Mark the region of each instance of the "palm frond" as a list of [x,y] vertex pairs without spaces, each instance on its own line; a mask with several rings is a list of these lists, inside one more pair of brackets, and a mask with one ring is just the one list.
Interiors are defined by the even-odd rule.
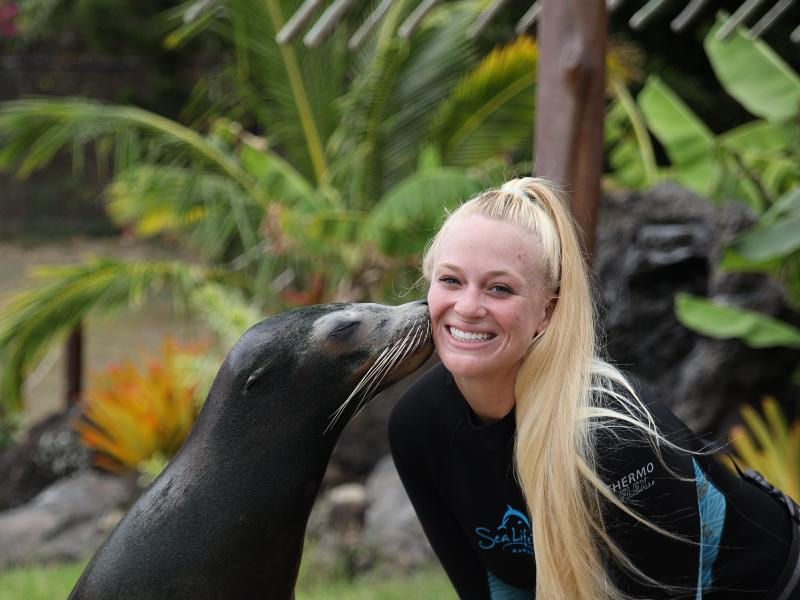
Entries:
[[169,9],[161,14],[160,21],[169,32],[164,41],[164,45],[171,50],[180,48],[196,37],[218,24],[219,16],[225,12],[225,0],[187,0]]
[[248,328],[264,318],[264,314],[249,302],[245,298],[241,292],[235,288],[215,282],[207,282],[192,292],[189,301],[193,309],[202,316],[203,323],[209,327],[219,339],[221,348],[230,349]]
[[258,230],[264,213],[264,207],[253,200],[252,196],[229,178],[217,173],[204,171],[190,167],[144,165],[130,168],[118,175],[107,189],[109,214],[118,225],[130,227],[142,237],[165,233],[178,234],[194,248],[213,260],[226,259],[226,250],[233,248],[237,253],[251,249],[262,241]]
[[88,264],[41,268],[34,274],[40,283],[32,289],[18,293],[4,305],[0,314],[0,381],[3,407],[10,412],[20,407],[21,400],[20,391],[23,378],[52,344],[61,339],[89,315],[106,313],[123,307],[141,304],[146,297],[168,285],[178,289],[180,297],[207,278],[209,274],[198,267],[191,267],[179,262],[123,262],[108,260],[97,260]]
[[92,100],[75,98],[55,98],[12,101],[0,104],[0,168],[16,167],[20,176],[24,177],[49,163],[60,149],[69,146],[80,153],[87,144],[94,144],[98,152],[112,156],[116,169],[121,170],[143,159],[153,162],[162,159],[192,161],[200,160],[208,166],[220,170],[247,189],[251,188],[252,180],[231,155],[196,132],[164,117],[136,107],[103,104]]
[[467,165],[479,163],[498,154],[532,146],[536,72],[538,60],[538,49],[532,38],[520,37],[509,45],[495,49],[462,81],[449,99],[441,108],[434,124],[434,136],[438,143],[445,164],[458,165]]
[[436,9],[410,43],[395,37],[395,30],[410,7],[407,2],[396,3],[384,21],[371,60],[363,61],[350,90],[341,100],[342,118],[331,151],[336,161],[334,172],[354,205],[366,209],[387,190],[414,171],[418,151],[429,132],[431,119],[435,108],[455,87],[461,75],[477,62],[476,49],[463,31],[480,10],[480,3],[469,1],[444,4]]
[[325,44],[324,48],[308,49],[299,41],[283,46],[276,44],[275,35],[299,5],[299,0],[234,0],[229,4],[230,34],[235,49],[240,83],[249,90],[252,105],[271,141],[282,148],[292,163],[308,178],[318,183],[327,170],[327,159],[324,152],[327,139],[336,124],[335,101],[344,88],[347,54],[344,50],[347,32],[341,28]]
[[365,239],[375,242],[385,254],[395,256],[409,256],[420,252],[426,242],[433,234],[445,215],[445,211],[481,191],[481,183],[467,176],[461,168],[431,168],[410,176],[390,190],[376,205],[370,213],[367,227],[363,230]]

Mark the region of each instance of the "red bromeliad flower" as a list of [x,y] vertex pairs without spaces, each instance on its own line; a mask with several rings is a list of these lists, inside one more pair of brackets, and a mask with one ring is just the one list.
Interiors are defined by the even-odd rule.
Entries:
[[0,4],[0,37],[4,37],[13,38],[19,36],[19,30],[16,25],[16,21],[19,11],[15,2],[8,2]]

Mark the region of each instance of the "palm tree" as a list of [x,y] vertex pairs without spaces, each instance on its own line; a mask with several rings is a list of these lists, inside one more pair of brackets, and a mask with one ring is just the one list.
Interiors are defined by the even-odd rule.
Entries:
[[515,172],[515,164],[531,157],[536,45],[523,37],[480,60],[478,49],[464,33],[485,2],[466,0],[441,5],[409,41],[395,34],[411,7],[407,1],[395,2],[374,38],[352,55],[345,50],[346,27],[340,27],[322,49],[310,50],[297,43],[279,47],[274,37],[299,0],[218,0],[187,3],[171,14],[171,18],[194,11],[168,38],[175,46],[206,27],[229,40],[234,60],[229,69],[235,83],[224,105],[236,105],[248,127],[218,116],[201,131],[135,107],[103,104],[82,98],[22,100],[0,105],[0,167],[13,168],[25,178],[66,147],[78,163],[89,150],[112,167],[115,176],[107,191],[108,209],[117,223],[142,236],[169,234],[201,254],[200,264],[102,261],[50,270],[39,287],[18,296],[0,312],[0,354],[3,404],[8,412],[20,406],[20,382],[46,349],[88,316],[140,301],[166,285],[191,306],[207,287],[240,292],[264,314],[301,300],[385,298],[392,285],[410,285],[414,278],[410,268],[444,208]]

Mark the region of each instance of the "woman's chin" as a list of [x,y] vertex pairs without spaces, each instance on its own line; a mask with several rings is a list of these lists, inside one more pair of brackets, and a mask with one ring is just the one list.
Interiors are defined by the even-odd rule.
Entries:
[[479,357],[467,357],[460,355],[447,352],[440,352],[439,356],[441,360],[450,373],[458,377],[479,377],[488,373],[491,369],[487,369],[488,365],[486,360]]

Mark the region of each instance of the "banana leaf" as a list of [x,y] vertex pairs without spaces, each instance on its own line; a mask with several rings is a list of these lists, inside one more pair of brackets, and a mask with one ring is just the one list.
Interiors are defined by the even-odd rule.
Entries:
[[757,312],[735,307],[722,305],[706,298],[694,296],[686,293],[678,293],[675,299],[676,314],[680,322],[696,332],[719,339],[738,339],[749,346],[755,348],[782,346],[800,349],[800,329],[769,316]]
[[785,121],[797,116],[800,109],[800,76],[763,41],[746,34],[742,28],[738,28],[727,40],[719,40],[716,35],[725,17],[719,16],[715,25],[709,32],[704,41],[704,47],[717,77],[725,90],[753,114],[771,121]]
[[718,167],[715,162],[713,154],[715,143],[714,135],[704,124],[672,90],[657,77],[651,76],[647,81],[637,100],[649,128],[664,147],[672,165],[672,176],[679,182],[703,195],[710,195],[718,175]]

